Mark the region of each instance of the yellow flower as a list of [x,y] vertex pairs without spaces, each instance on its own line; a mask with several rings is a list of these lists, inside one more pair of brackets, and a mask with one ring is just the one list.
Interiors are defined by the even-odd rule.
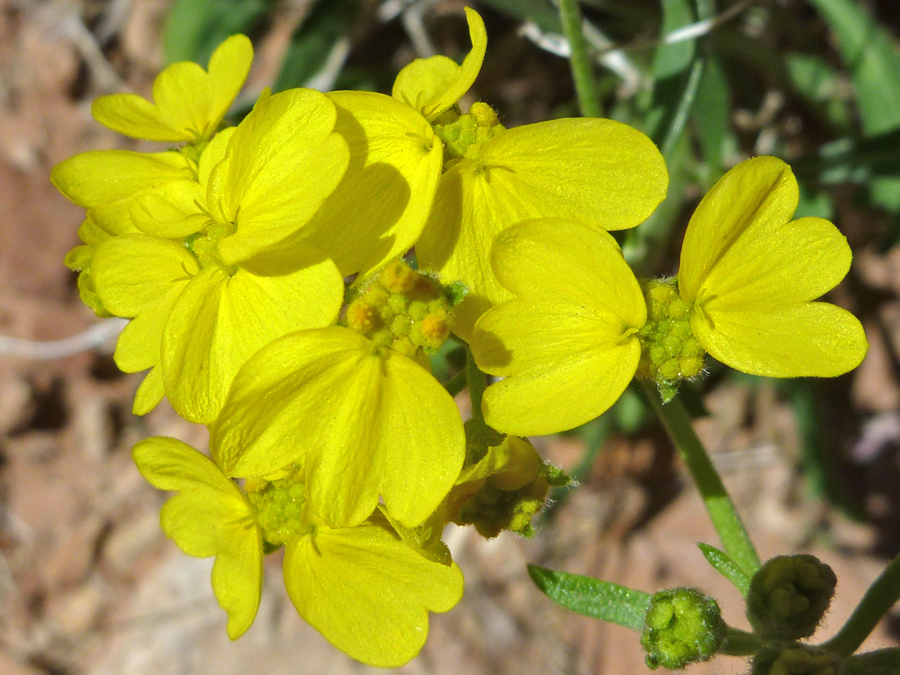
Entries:
[[132,211],[137,201],[172,184],[197,184],[197,167],[183,152],[171,151],[155,153],[143,153],[120,150],[100,150],[82,153],[66,160],[54,167],[51,177],[52,182],[67,198],[86,209],[89,220],[97,227],[112,235],[139,231],[132,217]]
[[682,250],[678,280],[681,297],[692,309],[691,329],[702,347],[716,359],[743,372],[771,377],[836,376],[855,368],[864,359],[868,346],[861,323],[848,311],[824,302],[811,302],[837,285],[849,271],[852,255],[846,240],[829,221],[810,217],[792,220],[799,199],[798,186],[789,165],[773,157],[759,157],[741,163],[726,174],[703,199],[689,223]]
[[212,586],[221,606],[229,613],[228,634],[234,640],[247,630],[256,616],[262,583],[264,551],[285,546],[284,575],[287,592],[300,615],[338,648],[364,663],[386,667],[403,665],[419,652],[428,634],[428,611],[443,612],[452,608],[462,596],[463,580],[459,568],[448,560],[446,564],[430,561],[405,544],[379,512],[355,528],[330,529],[309,509],[299,472],[290,470],[268,480],[248,481],[244,492],[204,455],[175,439],[156,437],[136,444],[133,455],[140,472],[157,488],[180,492],[164,505],[160,521],[165,532],[189,555],[200,557],[216,556],[212,577]]
[[647,218],[666,194],[668,179],[662,156],[646,136],[624,124],[602,119],[560,119],[505,130],[490,107],[482,103],[475,104],[467,115],[461,115],[456,104],[475,81],[486,49],[486,30],[477,12],[466,8],[473,48],[461,67],[441,56],[415,61],[397,75],[393,95],[414,108],[433,126],[444,143],[444,169],[429,220],[415,248],[421,267],[434,269],[447,281],[462,280],[471,291],[457,312],[456,333],[468,340],[475,320],[490,306],[511,297],[495,277],[489,265],[489,252],[494,236],[508,226],[529,218],[562,217],[578,220],[599,231],[632,228]]
[[580,425],[601,414],[616,401],[635,374],[641,352],[637,332],[646,321],[646,307],[640,287],[611,235],[572,221],[557,219],[536,219],[506,228],[496,238],[490,261],[497,279],[514,298],[497,304],[480,318],[472,335],[471,348],[479,369],[505,379],[486,388],[482,408],[488,425],[503,432],[520,436],[553,433]]
[[410,249],[421,234],[432,205],[441,170],[442,145],[429,124],[415,111],[391,97],[372,92],[341,91],[328,94],[338,110],[335,131],[343,136],[350,149],[350,164],[341,182],[312,219],[296,236],[328,253],[345,276],[359,273],[360,282],[371,272]]
[[[650,321],[668,322],[674,328],[690,325],[690,335],[666,335],[645,357],[661,366],[662,384],[670,387],[679,376],[679,364],[695,375],[702,358],[691,338],[721,362],[744,372],[775,377],[836,376],[859,365],[868,347],[860,322],[848,312],[831,304],[812,301],[835,286],[848,271],[852,254],[844,238],[830,222],[817,218],[791,219],[798,203],[798,186],[788,166],[777,158],[761,157],[742,163],[727,173],[702,201],[690,222],[683,247],[678,281],[679,303],[671,280],[647,284],[652,313]],[[611,407],[637,371],[649,316],[641,289],[611,237],[572,222],[557,220],[533,220],[508,228],[497,237],[492,254],[493,269],[501,284],[516,297],[492,308],[477,322],[471,346],[476,362],[485,372],[506,378],[486,390],[482,407],[488,424],[500,431],[520,435],[555,433],[588,421]],[[670,371],[665,357],[686,348]]]
[[153,103],[135,94],[117,94],[99,97],[92,105],[92,114],[97,121],[111,129],[129,137],[157,141],[197,143],[207,140],[216,132],[220,123],[243,85],[249,71],[253,56],[252,45],[246,36],[234,35],[223,42],[215,51],[210,59],[208,73],[195,63],[183,62],[173,64],[164,69],[153,82]]
[[406,527],[417,527],[435,510],[456,481],[465,456],[465,437],[457,406],[441,385],[418,363],[349,329],[335,326],[313,330],[299,331],[268,344],[249,359],[237,375],[220,416],[211,426],[211,450],[218,463],[230,476],[247,477],[265,475],[299,461],[305,467],[309,498],[314,509],[331,527],[353,526],[368,518],[382,497],[390,515]]
[[223,156],[231,130],[219,134],[203,150],[197,163],[191,157],[191,153],[175,151],[148,153],[112,150],[86,152],[63,161],[54,168],[51,179],[58,189],[73,202],[87,209],[86,219],[78,232],[83,244],[70,251],[66,258],[66,265],[79,273],[78,286],[82,300],[100,316],[110,316],[97,294],[91,268],[94,253],[99,245],[115,236],[142,232],[161,237],[180,237],[195,233],[206,225],[209,217],[198,210],[197,204],[205,201],[205,187],[211,169]]
[[234,482],[228,479],[207,457],[184,443],[171,438],[156,437],[139,442],[133,449],[133,458],[143,476],[158,489],[180,492],[164,505],[160,515],[161,527],[186,554],[197,557],[217,556],[212,573],[212,586],[220,605],[228,614],[228,634],[231,639],[239,638],[251,625],[257,612],[261,593],[263,569],[263,538],[256,520],[255,509]]
[[[322,253],[302,243],[273,251],[267,250],[306,223],[341,178],[348,161],[346,143],[332,131],[336,115],[332,102],[317,92],[294,90],[263,99],[237,129],[214,138],[201,157],[198,178],[194,183],[172,182],[135,200],[132,211],[136,225],[158,236],[131,234],[115,236],[98,247],[89,263],[95,289],[104,308],[112,314],[134,319],[120,336],[115,360],[126,373],[153,368],[136,396],[135,412],[148,412],[165,393],[178,413],[191,421],[211,422],[219,412],[235,372],[252,353],[271,340],[296,330],[329,325],[336,320],[344,292],[339,270]],[[195,232],[181,243],[165,238]]]

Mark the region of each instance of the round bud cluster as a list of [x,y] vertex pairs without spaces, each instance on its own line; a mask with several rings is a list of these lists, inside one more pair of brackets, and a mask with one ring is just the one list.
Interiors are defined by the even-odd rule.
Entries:
[[412,359],[421,348],[430,353],[437,350],[449,336],[453,323],[454,295],[434,279],[413,269],[404,260],[395,260],[389,264],[362,288],[357,296],[347,306],[344,320],[348,327],[372,340],[378,345],[390,348]]
[[259,478],[248,479],[244,487],[248,499],[257,508],[257,519],[262,531],[268,552],[275,550],[297,535],[309,529],[310,525],[304,509],[306,502],[305,486],[300,480],[300,471],[295,468],[289,470],[286,476],[270,481]]
[[646,614],[640,642],[646,653],[645,659],[648,667],[654,669],[661,667],[671,669],[681,669],[689,664],[710,659],[718,650],[725,636],[726,626],[717,603],[697,588],[675,588],[657,592],[652,596],[650,606]]
[[488,105],[482,102],[476,102],[471,107],[468,114],[460,114],[458,108],[452,108],[440,116],[433,124],[434,131],[444,144],[444,166],[445,170],[458,160],[465,157],[471,157],[470,149],[486,141],[505,129],[494,110]]
[[503,530],[511,530],[525,536],[531,536],[533,532],[531,521],[535,514],[543,507],[550,485],[539,471],[528,483],[516,489],[506,491],[496,484],[492,477],[488,478],[478,490],[467,498],[453,522],[461,526],[472,524],[480,535],[487,538],[497,537]]
[[765,639],[794,640],[809,637],[814,633],[830,604],[837,581],[834,571],[814,556],[805,554],[777,556],[766,562],[752,578],[747,597],[747,616],[756,633]]
[[642,351],[636,377],[650,381],[656,382],[665,401],[674,395],[680,382],[697,376],[703,369],[705,352],[691,332],[690,319],[690,307],[680,298],[676,278],[665,279],[643,280],[641,285],[647,305],[647,322],[638,333]]
[[841,675],[843,671],[841,661],[837,655],[809,646],[797,643],[768,645],[753,657],[751,675]]

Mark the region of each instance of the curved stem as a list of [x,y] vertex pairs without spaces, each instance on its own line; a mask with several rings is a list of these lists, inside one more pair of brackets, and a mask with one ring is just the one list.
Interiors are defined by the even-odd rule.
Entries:
[[694,431],[688,414],[678,396],[664,406],[656,390],[648,382],[641,382],[645,396],[663,423],[668,433],[692,475],[703,499],[713,524],[720,538],[725,552],[748,576],[752,576],[760,567],[760,560],[734,505],[728,494],[703,445]]
[[587,51],[587,43],[584,37],[582,25],[583,21],[578,0],[559,0],[560,19],[571,49],[570,63],[581,112],[584,117],[601,117],[599,94],[593,70],[593,65]]
[[851,616],[837,634],[821,646],[825,649],[846,658],[855,652],[883,617],[900,598],[900,554],[891,562],[869,588]]
[[754,634],[738,629],[729,626],[726,633],[725,639],[719,651],[720,654],[736,656],[747,656],[755,654],[764,645],[759,637]]
[[487,376],[477,366],[470,350],[466,345],[466,375],[467,379],[473,419],[483,422],[484,420],[481,406],[484,392],[487,385]]

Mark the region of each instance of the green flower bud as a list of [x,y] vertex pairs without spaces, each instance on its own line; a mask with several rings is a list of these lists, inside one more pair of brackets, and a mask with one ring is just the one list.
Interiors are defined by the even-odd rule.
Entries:
[[676,278],[643,280],[641,284],[647,306],[648,320],[638,333],[642,355],[636,374],[637,379],[654,381],[664,402],[669,401],[676,393],[681,382],[695,378],[703,371],[705,353],[691,332],[690,321],[691,308],[680,298]]
[[840,657],[836,655],[817,648],[797,643],[789,644],[775,644],[767,646],[754,656],[752,664],[751,675],[842,675],[843,671]]
[[830,603],[837,581],[833,570],[814,556],[803,554],[785,556],[778,556],[766,562],[752,578],[747,598],[747,616],[756,633],[765,639],[795,640],[808,637],[814,633]]
[[725,636],[726,628],[717,602],[696,588],[675,588],[657,592],[653,596],[645,618],[641,639],[641,644],[646,653],[645,661],[649,668],[681,669],[689,664],[710,659],[718,650]]
[[436,279],[413,268],[401,258],[389,263],[354,292],[344,312],[343,324],[370,339],[380,346],[387,347],[410,358],[435,352],[449,336],[453,323],[453,307],[462,292],[460,283],[445,289]]

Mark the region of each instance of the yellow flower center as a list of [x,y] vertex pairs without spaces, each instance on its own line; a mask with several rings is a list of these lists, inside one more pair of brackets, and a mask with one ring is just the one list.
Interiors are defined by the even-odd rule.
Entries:
[[697,376],[703,369],[705,352],[691,332],[690,319],[691,308],[682,300],[678,292],[677,278],[653,280],[643,280],[641,284],[647,304],[648,321],[638,332],[642,353],[636,376],[641,379],[652,380],[657,384],[664,400],[669,400],[675,393],[681,381]]
[[238,266],[224,264],[218,255],[217,248],[219,240],[234,231],[234,226],[217,223],[213,223],[203,231],[185,238],[184,245],[197,259],[201,269],[209,267],[221,267],[228,275],[235,275]]
[[471,106],[469,113],[463,115],[455,106],[441,115],[432,125],[435,133],[444,143],[444,171],[463,158],[474,159],[481,144],[505,130],[496,113],[489,105],[478,101]]
[[305,486],[300,480],[300,470],[293,466],[284,477],[270,481],[259,478],[248,479],[244,488],[249,500],[258,509],[257,520],[262,530],[267,552],[277,549],[296,536],[309,532],[313,527],[306,509],[307,500]]
[[377,345],[390,348],[411,358],[421,349],[431,353],[437,350],[449,336],[453,323],[453,307],[462,298],[456,285],[446,288],[433,278],[414,270],[404,261],[395,259],[362,288],[346,309],[344,320],[348,327],[374,341]]

